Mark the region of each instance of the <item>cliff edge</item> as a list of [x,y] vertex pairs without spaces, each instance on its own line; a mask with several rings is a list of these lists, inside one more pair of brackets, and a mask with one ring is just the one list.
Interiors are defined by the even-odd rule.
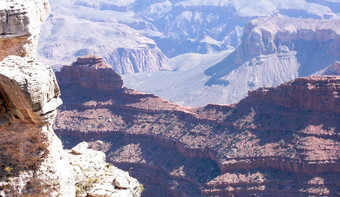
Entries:
[[36,45],[41,24],[46,18],[49,12],[48,1],[40,1],[36,0],[24,1],[5,1],[1,3],[0,8],[1,17],[0,26],[1,31],[0,38],[0,147],[0,196],[29,196],[42,197],[49,196],[54,197],[91,196],[95,197],[104,196],[129,196],[133,197],[140,196],[141,189],[137,180],[131,177],[125,172],[106,164],[106,158],[103,152],[89,150],[83,143],[76,146],[70,151],[65,151],[60,140],[55,134],[52,128],[57,114],[57,107],[61,105],[60,92],[54,73],[50,67],[35,61]]

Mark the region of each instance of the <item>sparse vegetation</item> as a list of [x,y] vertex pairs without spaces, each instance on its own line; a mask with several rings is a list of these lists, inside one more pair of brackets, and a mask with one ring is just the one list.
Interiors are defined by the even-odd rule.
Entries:
[[8,175],[11,175],[11,173],[13,169],[12,167],[8,166],[6,167],[4,168],[6,169],[4,169]]
[[106,168],[111,168],[109,167],[114,166],[110,163],[106,163],[105,167],[106,165]]
[[145,189],[144,190],[144,185],[140,183],[139,185],[141,190],[142,193]]

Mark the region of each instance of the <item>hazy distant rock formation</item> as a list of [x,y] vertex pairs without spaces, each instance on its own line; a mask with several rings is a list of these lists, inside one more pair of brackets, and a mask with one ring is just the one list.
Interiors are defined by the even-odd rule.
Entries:
[[48,16],[50,10],[48,0],[19,0],[15,1],[7,0],[2,0],[0,7],[0,51],[0,62],[9,55],[17,55],[23,57],[27,57],[30,59],[35,59],[36,52],[39,36],[41,24],[45,21]]
[[79,2],[61,0],[51,2],[52,13],[45,24],[43,25],[39,47],[39,59],[44,62],[50,65],[67,64],[72,61],[77,57],[92,54],[96,54],[102,56],[105,62],[110,64],[117,73],[128,73],[149,72],[162,70],[163,63],[167,58],[157,46],[153,40],[145,36],[136,29],[121,21],[137,23],[140,21],[128,12],[123,12],[99,10],[96,6],[92,7]]
[[303,19],[281,18],[263,18],[251,21],[245,27],[241,45],[232,54],[216,65],[206,70],[205,74],[212,76],[206,85],[216,85],[221,84],[225,86],[224,90],[226,97],[226,103],[237,101],[246,95],[248,90],[253,90],[262,87],[272,87],[296,78],[298,77],[311,75],[328,67],[340,58],[339,48],[340,48],[340,20],[325,20]]
[[335,63],[325,69],[326,70],[321,71],[321,73],[319,74],[326,75],[340,75],[340,62],[338,61],[335,62]]
[[299,19],[280,17],[271,17],[267,18],[256,19],[250,22],[245,26],[242,41],[238,48],[232,54],[217,54],[221,59],[214,58],[212,55],[206,56],[194,54],[189,54],[183,55],[170,59],[168,64],[173,69],[169,71],[152,73],[124,75],[123,78],[127,87],[154,94],[175,102],[189,106],[203,106],[210,103],[229,104],[237,102],[246,96],[249,90],[254,90],[261,87],[272,87],[299,77],[314,75],[337,75],[339,70],[336,62],[340,60],[340,20],[331,20]]
[[[63,92],[64,106],[60,108],[55,127],[57,133],[69,147],[83,140],[89,141],[92,148],[106,152],[108,160],[119,167],[127,170],[144,184],[145,190],[143,194],[153,196],[217,196],[240,195],[276,195],[279,191],[287,195],[324,195],[333,196],[338,194],[339,176],[339,142],[340,78],[336,76],[330,77],[311,77],[301,78],[274,88],[265,88],[250,92],[248,97],[233,105],[210,105],[200,108],[183,107],[159,98],[150,94],[146,94],[124,88],[109,90],[86,89],[76,84],[64,84],[60,86]],[[61,81],[67,70],[62,70],[56,77]],[[101,83],[98,79],[94,78],[90,81]],[[80,68],[72,66],[76,70]]]
[[209,54],[236,48],[240,43],[243,25],[251,19],[266,16],[286,16],[300,18],[335,19],[339,18],[338,12],[339,2],[331,2],[311,0],[290,1],[282,0],[264,0],[260,1],[246,0],[212,0],[208,1],[200,0],[155,0],[151,1],[139,0],[78,0],[74,1],[64,0],[54,0],[51,4],[53,14],[49,18],[43,29],[41,42],[39,50],[40,58],[43,62],[51,65],[60,64],[67,64],[79,56],[90,54],[96,54],[102,56],[106,62],[113,66],[114,70],[120,73],[128,73],[156,71],[162,69],[162,65],[167,58],[165,56],[172,57],[186,53],[196,53]]

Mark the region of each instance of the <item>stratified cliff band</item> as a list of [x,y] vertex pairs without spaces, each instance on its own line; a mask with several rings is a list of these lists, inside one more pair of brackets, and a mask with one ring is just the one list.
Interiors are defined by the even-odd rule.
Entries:
[[[63,95],[64,104],[59,110],[55,128],[57,134],[61,136],[66,145],[70,146],[82,140],[88,141],[91,147],[106,152],[109,161],[136,176],[145,186],[144,195],[149,196],[220,196],[243,195],[279,195],[296,196],[313,195],[334,196],[338,195],[340,166],[339,158],[340,76],[311,77],[301,78],[274,88],[265,88],[250,92],[248,97],[233,105],[211,105],[201,108],[184,107],[159,98],[155,96],[120,87],[122,82],[119,76],[110,73],[105,66],[99,66],[103,62],[97,62],[98,66],[94,66],[93,62],[101,58],[92,56],[78,59],[72,66],[64,67],[61,71],[56,73]],[[84,73],[88,76],[70,75],[68,73]],[[92,76],[107,76],[99,79]],[[89,85],[84,84],[84,81],[90,81]],[[106,87],[113,87],[109,91]],[[88,64],[82,61],[86,59]],[[102,83],[106,85],[100,88]]]

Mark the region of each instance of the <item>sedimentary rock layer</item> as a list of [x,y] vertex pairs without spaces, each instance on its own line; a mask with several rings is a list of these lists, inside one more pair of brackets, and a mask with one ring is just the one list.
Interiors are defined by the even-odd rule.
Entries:
[[[109,161],[128,171],[141,180],[145,187],[145,195],[158,195],[173,196],[186,195],[190,196],[261,195],[274,195],[280,192],[290,195],[337,195],[339,184],[339,121],[339,92],[340,78],[336,76],[314,77],[301,78],[272,89],[262,89],[249,93],[248,97],[234,105],[211,105],[201,108],[191,108],[174,104],[150,94],[146,94],[124,88],[109,91],[101,89],[90,89],[75,83],[65,83],[60,87],[63,93],[64,105],[60,109],[55,128],[66,144],[70,145],[82,140],[91,141],[92,147],[106,152]],[[57,75],[59,81],[71,71],[62,69]],[[101,83],[98,79],[92,78],[91,83]],[[79,70],[78,66],[72,66],[67,69]],[[104,141],[98,145],[97,139]],[[91,72],[97,72],[95,68]]]

